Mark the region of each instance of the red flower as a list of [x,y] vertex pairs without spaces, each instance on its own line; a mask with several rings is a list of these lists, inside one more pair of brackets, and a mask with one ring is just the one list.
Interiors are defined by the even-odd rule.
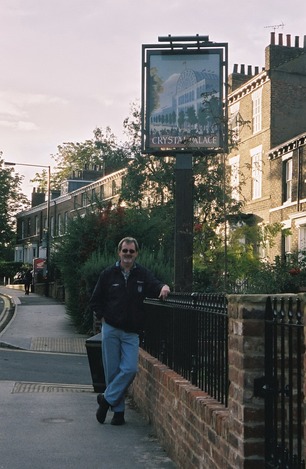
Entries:
[[202,226],[204,226],[200,223],[198,223],[194,225],[194,230],[197,234],[198,233],[202,231]]
[[301,272],[300,268],[296,267],[292,268],[289,270],[290,275],[297,275]]

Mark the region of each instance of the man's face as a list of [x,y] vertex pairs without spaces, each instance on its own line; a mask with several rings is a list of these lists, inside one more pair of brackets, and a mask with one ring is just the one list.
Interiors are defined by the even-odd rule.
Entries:
[[126,268],[131,268],[138,254],[136,250],[135,245],[132,241],[132,243],[123,242],[121,249],[118,254],[121,262],[121,265]]

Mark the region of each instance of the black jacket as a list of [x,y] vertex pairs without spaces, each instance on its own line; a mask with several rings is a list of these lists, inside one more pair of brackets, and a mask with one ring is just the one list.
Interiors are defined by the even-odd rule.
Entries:
[[136,263],[135,263],[126,281],[118,261],[116,264],[107,268],[101,272],[90,301],[90,305],[93,311],[95,311],[98,319],[104,318],[106,323],[120,329],[130,332],[142,332],[144,324],[143,302],[146,297],[150,297],[157,298],[164,284],[155,278],[149,270]]

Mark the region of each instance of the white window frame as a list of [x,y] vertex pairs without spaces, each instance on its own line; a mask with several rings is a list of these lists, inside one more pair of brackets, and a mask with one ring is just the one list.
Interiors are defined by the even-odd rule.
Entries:
[[262,197],[262,145],[259,145],[259,146],[251,150],[250,155],[251,153],[252,165],[252,198],[253,200],[258,199]]
[[253,134],[258,132],[262,130],[262,88],[259,88],[259,89],[253,92],[252,95],[252,104],[253,102],[252,111],[252,120]]
[[284,197],[283,199],[285,203],[291,202],[292,196],[292,182],[293,166],[293,162],[292,155],[293,157],[293,152],[291,152],[281,158],[284,166]]

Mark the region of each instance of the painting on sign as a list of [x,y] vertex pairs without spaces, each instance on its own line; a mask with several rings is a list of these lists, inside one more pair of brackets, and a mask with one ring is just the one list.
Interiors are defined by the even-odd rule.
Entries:
[[146,83],[146,129],[145,148],[150,151],[166,151],[170,149],[185,150],[199,149],[216,150],[221,147],[221,136],[223,120],[222,93],[222,51],[218,50],[180,51],[158,50],[149,50],[147,54]]

